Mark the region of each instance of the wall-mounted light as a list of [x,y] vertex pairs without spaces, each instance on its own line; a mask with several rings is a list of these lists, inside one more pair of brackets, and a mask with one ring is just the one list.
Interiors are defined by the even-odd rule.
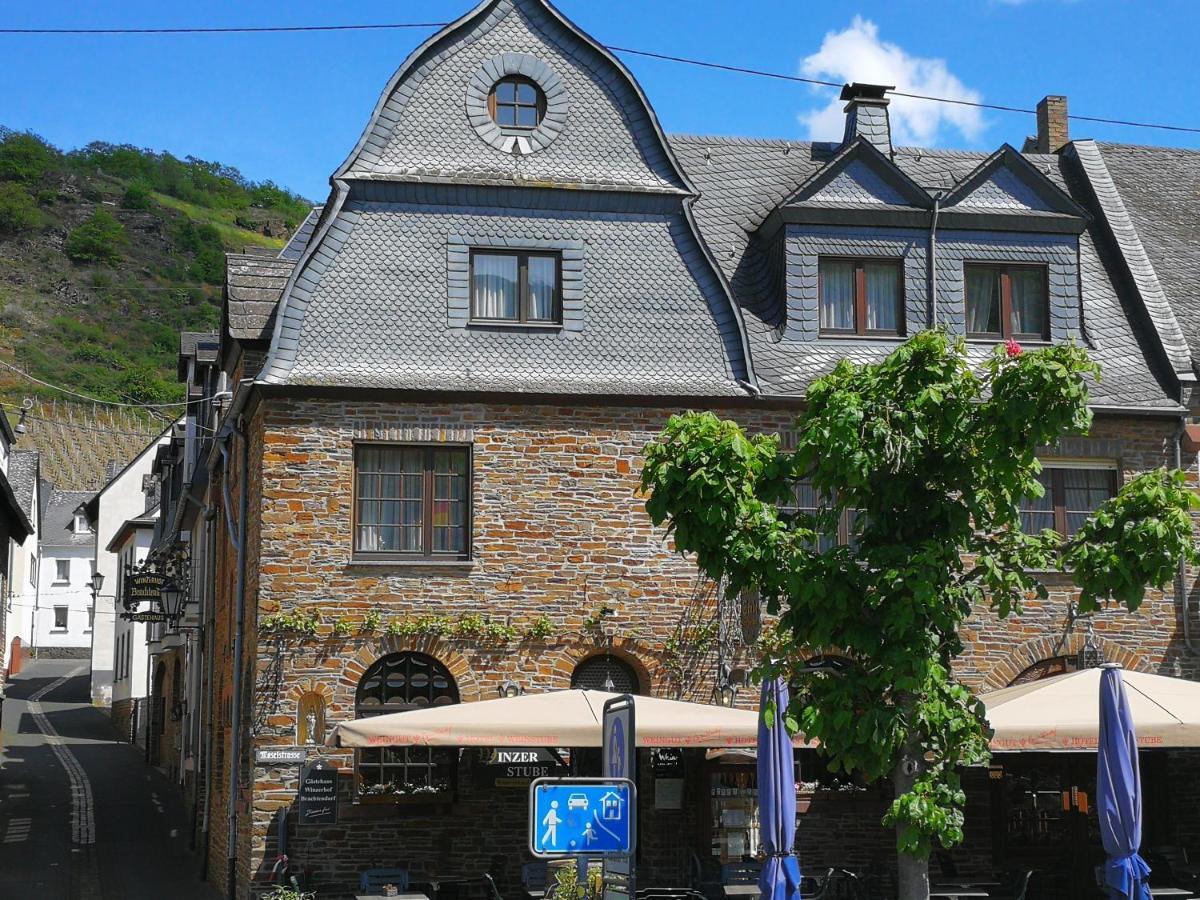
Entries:
[[15,435],[24,435],[27,431],[26,419],[29,412],[33,406],[33,400],[27,397],[22,403],[20,410],[19,419],[17,424],[14,428]]
[[503,682],[498,689],[499,696],[502,698],[513,698],[524,694],[524,689],[516,682],[510,679]]
[[93,600],[97,600],[101,592],[104,579],[104,575],[96,570],[91,577],[90,582],[90,588]]
[[186,594],[173,580],[169,579],[163,583],[160,592],[162,609],[170,619],[177,621],[183,616],[183,612],[186,601]]

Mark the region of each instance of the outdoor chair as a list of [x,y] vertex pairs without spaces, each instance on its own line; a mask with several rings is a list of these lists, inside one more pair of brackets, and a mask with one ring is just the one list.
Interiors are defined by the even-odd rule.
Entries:
[[736,863],[729,863],[722,866],[721,876],[723,884],[731,885],[736,884],[756,884],[761,872],[761,864],[753,860]]
[[819,883],[815,890],[804,893],[803,886],[801,895],[809,900],[866,900],[866,895],[861,881],[855,872],[844,869],[830,869],[817,879]]
[[546,891],[548,874],[546,863],[540,861],[524,862],[521,867],[521,886],[527,897],[536,898],[544,897]]
[[1028,900],[1030,883],[1034,874],[1034,870],[1028,870],[1021,873],[1017,873],[1004,879],[1004,883],[994,891],[989,892],[991,900]]
[[1200,886],[1200,868],[1189,862],[1186,850],[1182,847],[1161,845],[1149,849],[1142,854],[1152,869],[1151,880],[1157,884],[1170,884],[1174,886],[1194,889]]
[[360,873],[359,890],[364,893],[381,893],[384,885],[390,884],[394,885],[402,892],[407,891],[409,887],[409,873],[406,869],[381,867],[366,870]]

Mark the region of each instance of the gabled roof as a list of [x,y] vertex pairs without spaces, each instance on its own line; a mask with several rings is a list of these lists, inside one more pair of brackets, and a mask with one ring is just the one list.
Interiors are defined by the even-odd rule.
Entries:
[[276,307],[296,263],[295,258],[274,258],[251,254],[227,253],[226,283],[225,322],[225,335],[240,342],[260,342],[270,340]]
[[50,548],[66,548],[92,545],[96,539],[93,531],[77,532],[73,530],[74,516],[92,497],[91,491],[65,491],[50,487],[42,520],[42,530],[39,537],[42,546]]
[[178,356],[177,374],[181,381],[187,378],[187,360],[194,358],[198,364],[214,364],[217,360],[220,335],[215,332],[191,332],[185,331],[180,334],[180,348]]
[[105,548],[107,552],[114,553],[118,552],[132,534],[139,530],[149,530],[155,527],[159,514],[158,507],[156,506],[141,515],[127,520],[119,527]]
[[[1143,296],[1148,299],[1159,335],[1178,371],[1183,371],[1185,346],[1193,372],[1200,374],[1200,150],[1104,143],[1081,147],[1089,167],[1095,175],[1097,192],[1122,250]],[[1168,318],[1162,302],[1172,315]]]
[[949,192],[942,201],[944,210],[952,207],[985,209],[991,212],[1027,213],[1034,212],[1056,213],[1085,220],[1088,215],[1085,209],[1009,144],[1005,143]]
[[[891,206],[907,206],[927,209],[932,206],[932,198],[926,191],[867,139],[860,136],[839,152],[824,166],[797,188],[780,206],[793,206],[801,203],[842,205],[864,202],[876,207],[881,204]],[[844,184],[844,190],[835,191],[829,189],[840,181]],[[865,173],[869,178],[864,178],[858,173]]]
[[277,256],[282,259],[295,260],[300,257],[312,236],[323,209],[323,205],[317,205],[311,210]]

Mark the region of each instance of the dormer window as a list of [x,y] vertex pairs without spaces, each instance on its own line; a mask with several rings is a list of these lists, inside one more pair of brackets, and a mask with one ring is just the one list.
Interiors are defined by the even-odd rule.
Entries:
[[546,111],[545,95],[537,84],[526,78],[519,76],[508,76],[495,83],[488,98],[488,108],[493,121],[502,128],[527,129],[534,129],[541,123]]
[[1043,266],[986,265],[970,264],[965,266],[966,328],[969,337],[1001,339],[1047,340],[1049,336],[1049,322],[1047,272]]
[[89,525],[85,514],[80,513],[76,513],[74,517],[74,527],[73,529],[75,533],[86,533],[90,531]]
[[472,322],[541,325],[556,325],[561,323],[561,255],[556,252],[495,252],[478,250],[471,253],[471,318]]
[[820,299],[821,333],[833,335],[867,335],[896,336],[902,334],[904,329],[902,295],[902,268],[900,260],[863,258],[820,257],[818,272],[818,287]]

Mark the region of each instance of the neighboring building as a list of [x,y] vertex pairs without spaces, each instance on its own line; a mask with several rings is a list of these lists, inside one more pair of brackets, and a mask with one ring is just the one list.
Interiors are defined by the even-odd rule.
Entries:
[[[111,642],[113,650],[108,666],[111,715],[114,729],[121,739],[146,747],[154,728],[145,700],[150,694],[148,679],[149,665],[148,634],[149,624],[125,620],[120,614],[126,610],[124,604],[118,599]],[[155,490],[147,498],[147,508],[119,525],[104,549],[116,561],[113,598],[125,598],[130,574],[141,569],[149,553],[158,514]]]
[[27,647],[33,630],[33,617],[38,605],[38,576],[39,572],[38,539],[41,505],[40,501],[41,479],[39,455],[37,451],[15,450],[10,454],[8,475],[13,492],[19,506],[31,523],[33,530],[22,546],[13,546],[10,562],[10,574],[1,618],[5,619],[6,639],[0,653],[0,668],[7,669],[14,639],[20,637],[23,647]]
[[[89,497],[85,508],[89,523],[96,534],[94,568],[103,578],[96,604],[97,627],[93,629],[91,647],[91,698],[94,705],[107,709],[112,703],[117,655],[116,635],[120,624],[118,620],[121,577],[121,564],[117,553],[107,549],[129,521],[144,516],[146,509],[157,505],[156,493],[148,500],[144,489],[149,485],[156,491],[156,483],[149,477],[159,447],[169,440],[170,428],[134,455],[124,466],[110,464],[107,481],[101,489]],[[141,684],[143,693],[124,696],[144,696],[144,677]],[[144,642],[141,653],[144,657]]]
[[[1176,462],[1195,476],[1197,446],[1187,441],[1200,350],[1200,317],[1188,308],[1190,274],[1200,269],[1197,196],[1174,186],[1200,169],[1200,155],[1067,141],[1065,100],[1046,98],[1030,151],[965,152],[893,147],[883,87],[847,85],[845,140],[835,144],[664,135],[645,96],[621,63],[542,0],[489,0],[418,47],[388,84],[361,140],[332,178],[333,193],[277,258],[231,253],[218,353],[183,338],[180,370],[198,401],[155,460],[163,504],[149,564],[188,584],[184,629],[151,633],[156,703],[180,717],[151,730],[151,755],[186,780],[190,755],[209,876],[247,898],[276,855],[279,813],[295,800],[297,769],[253,766],[255,747],[304,745],[340,766],[339,824],[293,830],[287,852],[313,869],[321,895],[345,892],[381,855],[419,872],[481,872],[507,858],[501,892],[513,889],[524,846],[525,794],[496,783],[476,750],[321,750],[330,725],[355,716],[582,685],[707,700],[752,662],[757,604],[721,600],[646,516],[638,490],[643,447],[678,409],[709,409],[787,439],[808,385],[840,360],[879,361],[910,334],[936,324],[964,337],[979,362],[1007,337],[1032,346],[1073,339],[1085,344],[1106,375],[1093,391],[1094,431],[1044,450],[1046,501],[1025,504],[1027,525],[1070,531],[1127,477]],[[1186,569],[1172,590],[1148,595],[1140,611],[1076,616],[1069,581],[1050,575],[1051,597],[1003,623],[984,610],[965,626],[961,677],[981,691],[1106,658],[1134,668],[1200,677],[1200,650],[1193,645],[1195,573]],[[1031,789],[1072,797],[1080,775],[1065,762],[1008,755],[993,773],[968,772],[967,843],[954,853],[964,869],[983,872],[1053,858],[1066,816],[1028,839],[1019,827]],[[749,774],[686,750],[683,810],[643,805],[641,871],[649,883],[678,883],[748,852],[745,833],[712,811]],[[824,796],[801,817],[798,842],[804,867],[891,865],[895,841],[880,826],[886,790]],[[1195,754],[1161,753],[1145,771],[1146,800],[1162,810],[1146,840],[1200,849],[1200,829],[1190,803],[1200,776]],[[1091,880],[1082,861],[1050,871],[1056,897]],[[647,757],[639,772],[643,796],[653,797],[655,772]]]
[[14,561],[30,542],[28,538],[35,533],[33,523],[36,517],[31,517],[15,492],[9,478],[10,472],[15,476],[18,472],[12,463],[13,447],[16,437],[5,415],[0,411],[0,647],[4,648],[0,655],[5,665],[0,665],[0,687],[4,683],[7,669],[9,641],[7,612],[13,600]]
[[38,546],[38,571],[35,607],[32,616],[30,646],[38,657],[90,658],[94,618],[92,579],[96,537],[89,524],[84,506],[92,494],[86,491],[61,491],[45,483]]

